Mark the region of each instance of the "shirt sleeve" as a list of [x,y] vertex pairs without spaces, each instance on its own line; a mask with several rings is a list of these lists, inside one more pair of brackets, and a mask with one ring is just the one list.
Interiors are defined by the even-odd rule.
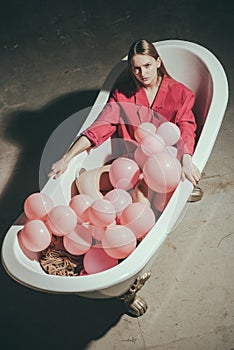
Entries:
[[181,133],[181,143],[180,147],[183,154],[187,153],[191,155],[193,154],[194,150],[195,140],[196,134],[195,134],[197,126],[196,123],[194,115],[192,109],[194,105],[195,100],[195,96],[193,92],[187,88],[183,90],[182,99],[180,106],[177,111],[175,119],[175,123],[177,124],[180,129]]
[[120,111],[119,105],[118,105],[115,93],[112,93],[107,103],[95,121],[86,130],[82,132],[82,135],[86,136],[90,141],[93,146],[98,146],[101,144],[114,134],[117,128],[117,124],[119,123]]

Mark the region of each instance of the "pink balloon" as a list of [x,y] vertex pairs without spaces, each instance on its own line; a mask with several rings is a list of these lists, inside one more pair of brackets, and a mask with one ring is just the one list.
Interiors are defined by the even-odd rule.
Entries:
[[137,182],[139,178],[140,170],[137,164],[134,160],[128,158],[122,157],[118,157],[120,158],[115,159],[111,165],[109,175],[110,181],[113,187],[128,190],[134,187]]
[[24,227],[20,233],[20,238],[22,242],[26,249],[31,250],[29,251],[37,252],[41,251],[45,249],[50,245],[52,236],[48,229],[47,228],[44,222],[41,220],[35,219],[37,220],[32,220],[27,222],[24,226]]
[[150,207],[149,204],[138,202],[132,204],[125,209],[122,214],[120,218],[120,223],[128,228],[133,231],[137,239],[141,238],[142,237],[154,226],[155,222],[155,216],[153,211]]
[[37,192],[39,193],[34,193],[27,197],[27,198],[24,203],[24,211],[27,218],[31,220],[38,219],[45,220],[47,215],[53,207],[53,202],[49,196],[44,193],[41,193]]
[[147,135],[142,139],[141,144],[141,148],[144,153],[148,156],[159,153],[163,151],[165,147],[165,144],[163,138],[159,135],[155,134],[153,135]]
[[102,244],[103,248],[107,254],[113,258],[120,259],[126,258],[136,247],[136,237],[134,233],[128,228],[124,226],[120,225],[115,225],[108,227],[105,232],[102,240]]
[[180,131],[179,127],[175,124],[171,122],[164,122],[159,126],[157,130],[157,134],[161,136],[163,138],[166,145],[169,146],[176,144],[179,141],[180,137]]
[[96,199],[91,205],[89,209],[89,217],[91,224],[102,227],[105,227],[113,223],[115,219],[116,215],[115,209],[113,205],[109,200],[105,199]]
[[131,196],[126,190],[120,189],[117,188],[110,191],[104,196],[104,198],[110,201],[113,205],[115,209],[117,215],[119,216],[124,209],[129,205],[132,203],[132,198]]
[[167,205],[171,197],[174,192],[173,190],[172,192],[164,193],[160,193],[156,192],[153,198],[152,203],[152,207],[153,207],[160,212],[164,212],[163,211]]
[[143,122],[145,123],[141,123],[136,129],[134,133],[134,136],[136,140],[140,143],[144,136],[149,135],[155,134],[156,130],[156,126],[153,124],[149,122]]
[[166,149],[173,157],[177,158],[177,148],[173,146],[167,146]]
[[161,193],[165,193],[170,192],[174,190],[178,184],[181,178],[181,165],[179,161],[175,158],[171,156],[170,152],[162,152],[162,153],[149,157],[145,163],[143,170],[144,178],[147,185],[154,191]]
[[104,271],[105,270],[109,269],[117,265],[118,263],[118,259],[113,258],[108,255],[102,248],[95,248],[95,246],[89,249],[89,250],[84,256],[83,262],[85,271],[89,274],[92,274]]
[[79,276],[86,276],[89,274],[84,270],[86,269],[82,269],[80,272]]
[[62,236],[67,234],[71,232],[75,227],[77,224],[77,217],[74,211],[68,206],[63,205],[59,205],[59,206],[54,207],[51,211],[48,216],[48,219],[46,223],[48,227],[54,235],[58,236]]
[[89,195],[83,194],[79,194],[72,197],[69,203],[69,206],[73,209],[76,214],[78,218],[78,223],[86,222],[89,221],[88,209],[94,201]]
[[[22,238],[22,233],[23,229],[21,229],[18,233],[17,237],[18,239],[19,246],[22,251],[27,258],[33,261],[38,260],[38,252],[35,252],[31,250],[27,249],[23,243]],[[51,242],[50,244],[52,243],[52,239],[51,238]]]
[[148,159],[148,157],[142,150],[141,145],[139,145],[136,149],[134,155],[135,160],[139,167],[142,169],[146,160]]
[[89,225],[89,229],[93,238],[97,241],[101,241],[103,237],[105,231],[105,227],[96,226],[92,225]]
[[92,244],[92,236],[91,232],[89,228],[83,225],[78,224],[71,233],[63,237],[63,243],[65,248],[70,254],[77,255],[82,255],[86,253],[90,248]]

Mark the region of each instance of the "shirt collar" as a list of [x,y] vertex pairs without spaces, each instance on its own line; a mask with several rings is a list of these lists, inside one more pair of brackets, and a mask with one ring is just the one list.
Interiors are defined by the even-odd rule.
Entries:
[[[152,106],[151,107],[153,109],[162,109],[165,100],[166,94],[168,90],[168,87],[170,79],[167,75],[164,75],[164,76],[159,87],[157,94]],[[143,87],[140,87],[138,91],[135,94],[135,102],[136,104],[141,106],[145,106],[149,108],[149,103],[147,98],[146,93]]]

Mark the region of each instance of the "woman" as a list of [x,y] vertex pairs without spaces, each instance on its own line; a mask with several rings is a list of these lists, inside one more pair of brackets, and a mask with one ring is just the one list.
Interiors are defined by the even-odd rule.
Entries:
[[56,178],[62,174],[66,169],[70,161],[74,156],[91,147],[96,147],[115,134],[122,139],[134,142],[134,131],[139,124],[143,122],[151,122],[158,126],[160,115],[167,120],[176,124],[180,128],[183,145],[181,160],[182,168],[182,180],[186,177],[196,186],[201,177],[200,172],[192,161],[192,155],[194,151],[196,124],[192,110],[195,98],[193,92],[183,85],[170,77],[165,68],[154,45],[146,40],[140,40],[132,44],[130,48],[128,56],[129,80],[127,84],[116,87],[109,98],[109,102],[105,107],[94,123],[87,129],[82,134],[65,155],[57,162],[53,164],[49,176]]

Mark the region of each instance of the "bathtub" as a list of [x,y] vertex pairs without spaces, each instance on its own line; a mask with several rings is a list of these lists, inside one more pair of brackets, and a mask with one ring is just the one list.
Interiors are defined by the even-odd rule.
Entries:
[[[187,201],[193,189],[192,184],[186,179],[178,185],[166,208],[152,229],[138,246],[126,259],[116,266],[108,270],[91,275],[74,277],[64,277],[48,275],[41,270],[37,254],[24,255],[18,243],[17,234],[24,224],[24,219],[23,215],[11,226],[5,237],[2,247],[2,261],[7,272],[16,281],[30,288],[51,293],[71,293],[90,298],[106,298],[119,297],[128,305],[130,312],[138,317],[145,312],[147,308],[146,302],[135,294],[141,288],[150,276],[150,269],[160,248],[167,236],[180,221],[183,216]],[[221,64],[215,56],[205,48],[195,43],[177,40],[167,40],[154,43],[170,75],[190,88],[195,92],[196,96],[194,111],[197,118],[199,137],[193,158],[193,160],[201,172],[209,158],[222,122],[228,99],[228,85],[226,76]],[[88,153],[84,152],[72,160],[67,171],[58,180],[50,179],[43,187],[42,192],[46,193],[53,199],[56,204],[63,204],[71,198],[71,185],[74,180],[79,166],[84,166],[89,169],[101,166],[111,154],[112,148],[111,140],[107,140],[104,144]],[[114,81],[126,70],[128,57],[124,57],[108,76],[93,106],[79,132],[83,130],[93,122],[107,100]]]

